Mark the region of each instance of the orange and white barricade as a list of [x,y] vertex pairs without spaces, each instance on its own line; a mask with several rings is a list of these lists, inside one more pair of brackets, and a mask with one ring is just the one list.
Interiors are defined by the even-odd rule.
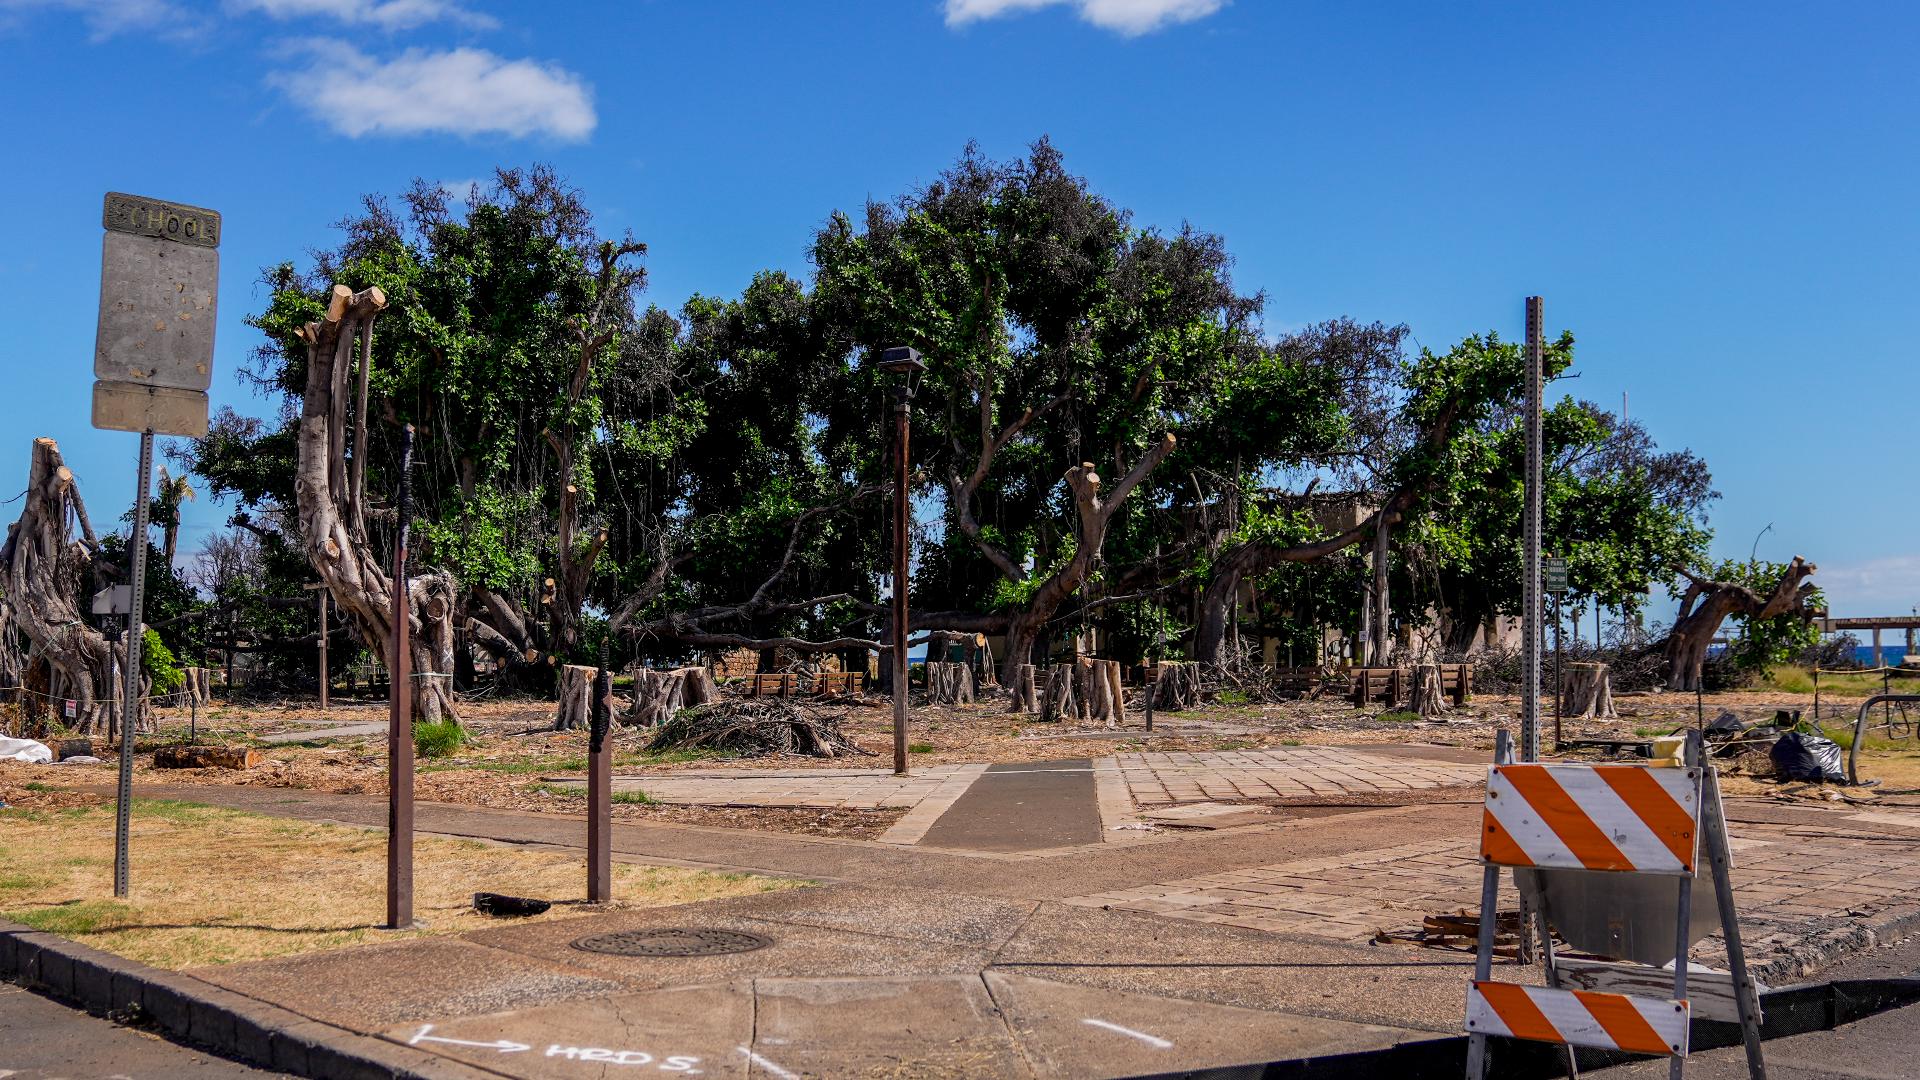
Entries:
[[[1731,988],[1753,1078],[1764,1080],[1757,993],[1746,972],[1729,876],[1730,859],[1716,775],[1702,760],[1698,735],[1690,739],[1685,769],[1616,764],[1514,764],[1505,731],[1489,778],[1480,836],[1484,875],[1475,974],[1468,992],[1465,1024],[1470,1035],[1468,1080],[1485,1077],[1488,1035],[1567,1046],[1569,1072],[1574,1070],[1574,1046],[1668,1056],[1673,1077],[1681,1076],[1693,1011],[1688,1000],[1688,947],[1703,930],[1692,917],[1693,887],[1703,849],[1710,867],[1731,969]],[[1643,939],[1631,951],[1567,937],[1582,949],[1656,964],[1673,957],[1670,998],[1564,987],[1549,928],[1602,924],[1616,929],[1646,915],[1649,881],[1614,889],[1620,875],[1643,875],[1673,881],[1671,905],[1672,935],[1652,950]],[[1533,918],[1522,934],[1537,934],[1546,970],[1546,987],[1497,982],[1490,977],[1501,868],[1511,868]],[[1640,974],[1668,975],[1662,967],[1638,967]]]

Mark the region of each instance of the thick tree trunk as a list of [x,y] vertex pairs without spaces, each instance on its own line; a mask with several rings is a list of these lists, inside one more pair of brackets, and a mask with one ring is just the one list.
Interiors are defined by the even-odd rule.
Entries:
[[1444,691],[1438,664],[1419,664],[1412,669],[1413,684],[1410,701],[1410,709],[1422,718],[1433,719],[1443,716],[1451,709]]
[[1391,629],[1390,620],[1389,583],[1391,521],[1383,517],[1375,531],[1372,559],[1371,636],[1368,646],[1369,665],[1382,666],[1388,663],[1391,651],[1390,640]]
[[1166,662],[1159,665],[1153,690],[1156,708],[1165,711],[1187,711],[1198,707],[1201,701],[1200,673],[1201,665],[1193,662]]
[[1085,720],[1085,706],[1076,696],[1074,665],[1070,663],[1053,664],[1048,668],[1044,691],[1042,697],[1042,719],[1047,722],[1058,722],[1064,719]]
[[[386,561],[375,556],[364,526],[365,506],[350,500],[345,442],[351,369],[357,351],[362,365],[372,364],[373,321],[386,302],[378,288],[354,294],[342,286],[334,286],[324,320],[304,326],[300,336],[308,343],[308,371],[298,438],[298,461],[295,486],[300,529],[308,560],[328,586],[337,605],[348,615],[371,652],[384,658],[390,653],[392,581]],[[415,683],[411,691],[415,718],[430,721],[458,719],[452,689],[454,582],[445,572],[424,572],[406,581],[406,602],[412,624],[409,640]],[[369,403],[363,398],[352,403],[355,415],[363,415]],[[368,450],[355,445],[352,450],[357,458]]]
[[970,667],[964,663],[937,661],[929,661],[925,666],[928,701],[932,704],[971,704],[974,700],[974,688]]
[[592,691],[597,668],[581,665],[565,665],[559,668],[555,730],[585,730],[591,719]]
[[[15,625],[32,644],[33,656],[47,665],[50,691],[76,702],[75,715],[69,720],[56,705],[55,722],[66,721],[82,733],[105,733],[110,723],[110,705],[121,691],[114,677],[117,670],[113,647],[83,619],[81,608],[93,580],[92,561],[100,549],[74,479],[53,439],[35,439],[21,513],[0,550],[6,596],[12,606]],[[82,535],[75,538],[68,523],[78,524]]]
[[704,667],[695,666],[666,671],[643,669],[635,673],[635,688],[632,708],[625,718],[626,723],[646,727],[654,727],[671,719],[681,709],[707,704],[715,698],[716,692],[710,672]]
[[1601,663],[1574,663],[1567,666],[1562,702],[1562,716],[1571,719],[1610,719],[1619,716],[1613,705],[1608,665]]
[[1699,689],[1706,655],[1724,620],[1731,615],[1752,621],[1791,614],[1806,618],[1812,617],[1808,602],[1815,587],[1805,581],[1817,568],[1797,555],[1784,571],[1771,592],[1764,596],[1740,585],[1703,579],[1682,569],[1681,573],[1691,581],[1667,640],[1665,650],[1668,662],[1668,688],[1688,692]]
[[1077,541],[1073,556],[1037,588],[1027,608],[1011,617],[1007,630],[1008,648],[1002,663],[1001,679],[1010,679],[1017,664],[1028,661],[1035,639],[1066,601],[1077,592],[1091,574],[1099,558],[1113,516],[1135,488],[1171,453],[1177,441],[1172,434],[1163,435],[1103,497],[1101,490],[1101,479],[1088,461],[1066,471],[1065,479],[1076,503]]
[[1007,682],[1009,693],[1009,712],[1030,715],[1040,711],[1038,689],[1035,684],[1036,674],[1034,664],[1019,664],[1013,678]]

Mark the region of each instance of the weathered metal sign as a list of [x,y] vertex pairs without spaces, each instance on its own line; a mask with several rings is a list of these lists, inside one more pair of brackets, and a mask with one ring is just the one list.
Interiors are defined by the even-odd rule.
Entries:
[[207,390],[210,385],[217,309],[218,250],[223,227],[219,213],[202,208],[110,192],[104,200],[101,287],[95,358],[94,424],[105,429],[201,436],[207,429]]
[[1568,590],[1568,559],[1561,557],[1548,557],[1543,560],[1544,587],[1546,592],[1554,594],[1565,594]]
[[168,240],[199,247],[218,248],[221,232],[221,216],[213,210],[118,193],[107,193],[103,210],[103,226],[107,231]]

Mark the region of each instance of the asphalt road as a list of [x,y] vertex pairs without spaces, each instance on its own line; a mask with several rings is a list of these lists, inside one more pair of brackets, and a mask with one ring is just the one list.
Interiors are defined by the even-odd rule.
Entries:
[[0,1080],[241,1080],[259,1080],[287,1075],[246,1066],[165,1040],[154,1034],[112,1023],[6,983],[0,983]]

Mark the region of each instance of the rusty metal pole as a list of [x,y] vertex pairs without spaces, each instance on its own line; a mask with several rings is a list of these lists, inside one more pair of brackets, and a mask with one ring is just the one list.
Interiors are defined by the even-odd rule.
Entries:
[[403,431],[398,500],[398,524],[391,591],[390,719],[389,724],[389,788],[387,894],[387,928],[406,929],[414,925],[413,904],[414,756],[411,717],[411,681],[406,567],[409,525],[412,507],[410,473],[415,428],[410,423]]
[[587,902],[598,904],[611,902],[611,824],[610,819],[612,746],[608,737],[611,724],[611,681],[607,666],[607,646],[602,642],[599,665],[594,681],[589,723],[590,744],[588,788],[588,825]]
[[908,773],[907,745],[909,604],[908,599],[909,434],[912,393],[910,387],[902,386],[896,390],[895,423],[896,488],[894,504],[893,599],[893,712],[894,773],[903,776]]

